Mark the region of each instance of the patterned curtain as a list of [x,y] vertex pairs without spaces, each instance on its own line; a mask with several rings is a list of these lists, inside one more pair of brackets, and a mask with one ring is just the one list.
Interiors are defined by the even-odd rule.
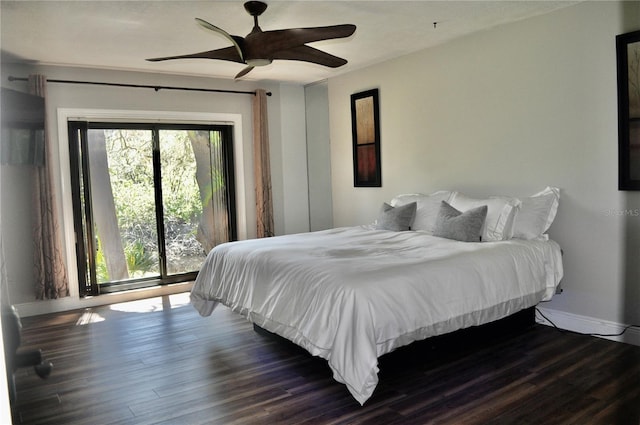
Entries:
[[253,104],[253,124],[254,138],[253,142],[254,152],[254,173],[256,196],[257,238],[274,236],[273,210],[270,166],[270,162],[267,114],[267,96],[265,90],[259,89],[254,97]]
[[[36,299],[54,299],[69,296],[69,285],[66,267],[63,258],[59,219],[55,203],[56,196],[51,165],[56,160],[50,142],[47,120],[45,116],[44,147],[44,164],[36,167],[36,176],[34,180],[33,200],[34,220],[33,236],[34,246],[35,288]],[[31,94],[37,95],[46,99],[46,77],[42,75],[29,75],[29,89]]]

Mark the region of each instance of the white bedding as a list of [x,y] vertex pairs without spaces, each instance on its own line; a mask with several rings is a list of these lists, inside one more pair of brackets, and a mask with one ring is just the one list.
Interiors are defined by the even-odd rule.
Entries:
[[422,232],[393,232],[360,226],[222,244],[211,251],[198,275],[191,293],[192,304],[202,316],[209,316],[219,302],[226,305],[252,322],[303,347],[312,354],[326,359],[336,380],[345,384],[355,399],[362,404],[371,396],[378,382],[377,357],[413,341],[496,320],[551,298],[563,274],[561,252],[558,244],[551,240],[514,240],[496,242],[466,243],[435,237]]

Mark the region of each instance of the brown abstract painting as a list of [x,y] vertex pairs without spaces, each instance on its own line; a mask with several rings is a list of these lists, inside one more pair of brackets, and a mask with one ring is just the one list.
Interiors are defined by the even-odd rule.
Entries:
[[354,187],[381,187],[381,181],[379,121],[379,108],[378,89],[371,90],[351,95],[352,130],[353,136],[353,148],[354,182]]

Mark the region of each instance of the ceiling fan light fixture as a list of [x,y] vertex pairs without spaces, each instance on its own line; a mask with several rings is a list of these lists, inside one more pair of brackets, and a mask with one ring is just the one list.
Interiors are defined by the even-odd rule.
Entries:
[[255,67],[268,65],[272,63],[272,59],[261,59],[257,58],[255,59],[247,59],[246,62],[247,65]]

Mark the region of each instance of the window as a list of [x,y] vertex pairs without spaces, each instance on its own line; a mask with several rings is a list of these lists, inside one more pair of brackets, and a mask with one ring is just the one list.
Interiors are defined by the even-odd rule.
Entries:
[[208,251],[216,245],[236,239],[232,129],[231,125],[133,124],[75,121],[68,121],[69,146],[78,275],[81,295],[90,295],[161,284],[181,282],[194,279]]

